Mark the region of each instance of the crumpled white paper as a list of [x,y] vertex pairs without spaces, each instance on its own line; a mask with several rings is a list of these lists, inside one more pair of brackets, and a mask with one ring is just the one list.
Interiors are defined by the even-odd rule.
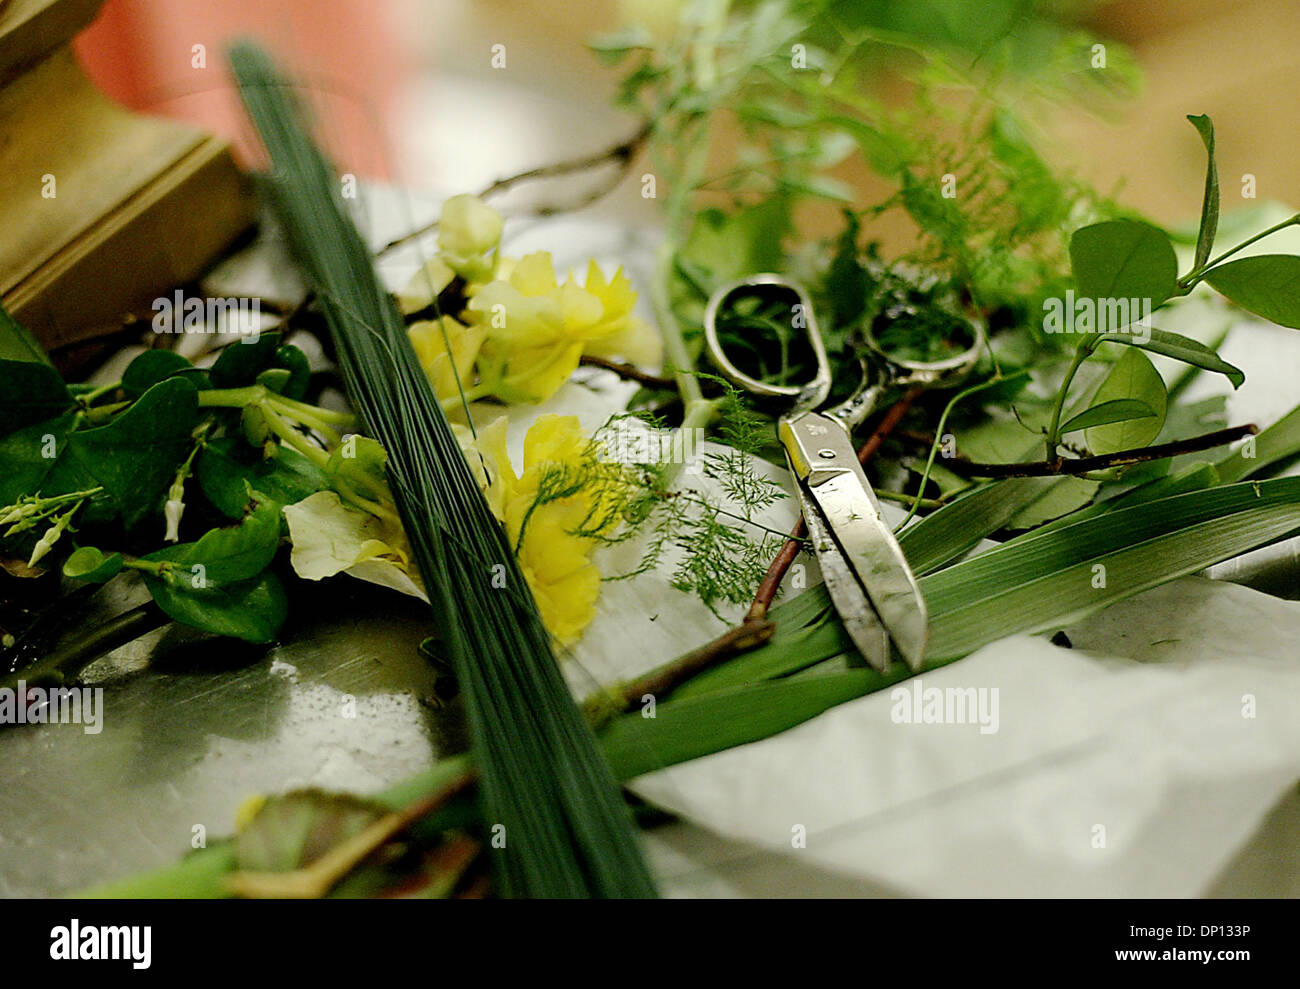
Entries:
[[[918,678],[927,687],[995,688],[999,691],[998,731],[982,735],[978,725],[910,724],[893,722],[889,690],[850,702],[779,736],[645,776],[632,786],[639,795],[711,830],[905,892],[933,896],[1191,896],[1202,892],[1300,772],[1300,605],[1206,578],[1185,578],[1124,602],[1071,630],[1074,650],[1022,635],[990,645],[964,660]],[[806,833],[806,847],[793,847],[800,828]]]

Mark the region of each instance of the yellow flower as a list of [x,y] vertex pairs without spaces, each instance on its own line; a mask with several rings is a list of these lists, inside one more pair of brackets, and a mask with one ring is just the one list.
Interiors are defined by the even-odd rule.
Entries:
[[486,334],[481,326],[468,327],[446,315],[439,321],[420,321],[411,325],[408,332],[415,352],[437,395],[450,415],[460,410],[460,395],[463,388],[468,400],[473,400],[474,364]]
[[619,356],[645,364],[659,361],[659,339],[649,325],[631,313],[637,297],[621,268],[608,281],[594,261],[589,263],[585,288],[570,274],[562,284],[557,280],[550,252],[537,252],[520,259],[496,280],[476,289],[469,304],[469,321],[486,329],[478,364],[484,388],[510,402],[541,402],[552,396],[572,374],[584,353],[605,357]]
[[397,295],[399,305],[403,312],[410,314],[429,307],[456,275],[441,258],[434,256],[411,279],[402,292]]
[[548,631],[564,646],[576,641],[594,616],[601,580],[600,570],[589,560],[602,535],[608,535],[619,525],[618,504],[621,500],[617,464],[605,471],[575,416],[541,415],[525,435],[523,474],[516,475],[506,452],[506,419],[502,416],[471,440],[468,430],[457,429],[468,459],[494,513],[502,522]]

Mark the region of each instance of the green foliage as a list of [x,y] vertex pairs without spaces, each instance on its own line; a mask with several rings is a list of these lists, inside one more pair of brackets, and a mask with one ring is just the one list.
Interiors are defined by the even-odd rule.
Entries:
[[1205,145],[1207,154],[1207,175],[1193,267],[1199,268],[1207,262],[1210,256],[1217,231],[1220,207],[1220,194],[1215,156],[1215,140],[1212,120],[1206,115],[1188,115],[1188,119],[1197,130]]
[[175,374],[193,368],[192,363],[186,358],[172,351],[157,349],[145,351],[131,362],[123,373],[121,384],[122,390],[131,398],[138,398],[154,385]]
[[47,364],[32,361],[0,359],[0,437],[30,425],[55,416],[71,406],[72,398],[66,386],[56,371]]
[[1222,374],[1229,379],[1235,389],[1240,387],[1245,377],[1241,370],[1223,360],[1210,347],[1183,335],[1150,328],[1143,336],[1150,336],[1147,340],[1135,334],[1124,333],[1102,335],[1102,341],[1136,347],[1171,358],[1196,367]]
[[15,319],[0,305],[0,360],[9,361],[33,362],[49,365],[49,359],[32,334]]
[[199,422],[195,386],[184,379],[170,378],[151,387],[129,409],[105,426],[74,432],[69,439],[67,456],[103,487],[127,526],[134,526],[157,508],[191,446],[191,433]]
[[1094,428],[1135,419],[1155,417],[1156,413],[1151,406],[1137,399],[1119,398],[1101,401],[1063,423],[1060,428],[1061,434],[1067,434],[1074,431]]
[[267,499],[282,506],[294,504],[316,492],[331,487],[328,475],[300,453],[288,447],[279,446],[272,457],[264,457],[240,438],[224,437],[205,444],[196,461],[196,475],[203,493],[214,506],[229,518],[243,518],[251,499],[249,491],[254,489]]
[[[1149,300],[1151,308],[1157,307],[1175,292],[1177,275],[1177,259],[1172,245],[1164,232],[1148,224],[1131,220],[1112,220],[1080,228],[1071,236],[1070,255],[1079,297],[1095,300]],[[1105,307],[1099,306],[1096,330],[1103,332],[1118,331],[1122,326],[1103,323],[1102,317]],[[1130,313],[1135,320],[1142,313]]]
[[1085,435],[1090,450],[1095,454],[1104,454],[1142,447],[1152,442],[1159,434],[1164,422],[1167,404],[1167,394],[1163,380],[1144,353],[1137,349],[1128,349],[1103,380],[1094,397],[1092,410],[1123,399],[1141,409],[1141,415],[1110,419],[1108,424],[1094,424],[1088,427]]
[[108,554],[94,547],[84,546],[72,552],[64,562],[63,573],[66,577],[98,583],[106,582],[122,570],[124,561],[122,555],[116,552]]
[[277,577],[266,571],[278,549],[280,537],[280,506],[259,503],[237,526],[210,530],[196,542],[171,546],[142,557],[144,563],[158,566],[144,570],[145,583],[158,605],[174,619],[215,634],[232,636],[255,642],[272,641],[287,616],[286,596]]
[[1204,274],[1204,280],[1239,306],[1282,326],[1300,329],[1300,256],[1271,254],[1252,256],[1225,263],[1212,268]]

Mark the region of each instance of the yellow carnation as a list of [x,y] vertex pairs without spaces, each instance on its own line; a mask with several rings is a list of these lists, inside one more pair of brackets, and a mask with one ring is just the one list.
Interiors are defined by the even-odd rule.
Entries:
[[[592,456],[591,442],[574,416],[543,415],[536,420],[526,434],[522,474],[516,475],[506,452],[506,420],[503,416],[481,431],[473,442],[467,430],[457,429],[467,457],[493,511],[502,522],[548,631],[564,646],[576,641],[594,616],[602,575],[589,557],[600,541],[595,536],[609,534],[619,523],[616,507],[620,499],[616,465],[599,478],[590,473],[601,462]],[[555,498],[555,489],[576,481],[576,491]]]

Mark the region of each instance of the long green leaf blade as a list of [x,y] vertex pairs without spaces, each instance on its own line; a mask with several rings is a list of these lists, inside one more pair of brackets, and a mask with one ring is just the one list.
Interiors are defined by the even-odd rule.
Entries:
[[555,897],[655,895],[628,809],[586,723],[559,672],[549,638],[502,527],[491,514],[410,343],[403,320],[377,278],[370,253],[347,214],[337,174],[309,137],[302,110],[264,52],[248,43],[234,46],[230,58],[242,97],[273,162],[269,189],[290,243],[316,293],[336,345],[348,395],[370,434],[386,449],[390,485],[429,598],[444,651],[451,660],[465,697],[485,819],[506,841],[493,855],[499,888],[505,895]]

